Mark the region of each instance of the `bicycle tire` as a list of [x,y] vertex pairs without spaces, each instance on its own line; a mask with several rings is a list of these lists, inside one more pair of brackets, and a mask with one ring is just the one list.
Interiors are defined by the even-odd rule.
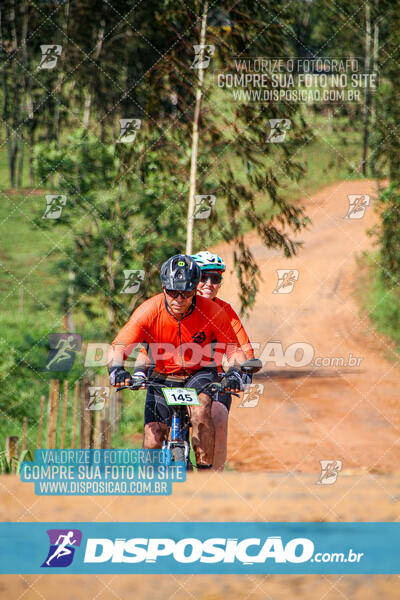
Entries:
[[185,451],[184,447],[180,446],[176,446],[173,450],[173,458],[175,462],[184,462],[185,460]]

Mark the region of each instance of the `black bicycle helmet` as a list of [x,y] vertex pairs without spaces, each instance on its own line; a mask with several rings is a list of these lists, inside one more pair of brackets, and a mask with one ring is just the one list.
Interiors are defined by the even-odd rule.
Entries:
[[167,289],[181,291],[191,291],[196,287],[200,279],[201,273],[200,269],[196,262],[188,255],[175,255],[166,261],[161,268],[160,276],[163,287]]

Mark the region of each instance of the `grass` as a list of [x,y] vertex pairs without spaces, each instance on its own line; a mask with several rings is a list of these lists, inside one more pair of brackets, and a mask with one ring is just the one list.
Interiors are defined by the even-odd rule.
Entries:
[[[395,351],[400,354],[400,291],[399,287],[391,289],[386,288],[380,274],[379,261],[379,253],[376,252],[368,254],[364,254],[359,265],[361,274],[357,294],[363,310],[368,316],[374,324],[377,330],[395,342]],[[387,358],[398,362],[399,358],[391,352],[389,352]]]
[[2,241],[0,256],[1,275],[0,282],[0,302],[3,310],[13,312],[18,311],[21,315],[25,312],[29,313],[49,309],[58,312],[51,295],[57,287],[55,278],[51,271],[52,258],[51,254],[55,248],[65,249],[69,237],[69,232],[58,228],[55,235],[51,229],[41,230],[35,225],[33,219],[39,217],[43,214],[45,205],[45,191],[39,195],[30,193],[22,193],[10,194],[6,192],[1,192],[2,200],[0,204],[0,226]]
[[119,431],[114,434],[112,438],[112,445],[116,448],[122,448],[126,447],[133,448],[140,448],[142,444],[142,439],[144,428],[143,423],[143,419],[146,391],[140,390],[135,392],[123,391],[124,396],[123,403],[123,411],[120,423]]

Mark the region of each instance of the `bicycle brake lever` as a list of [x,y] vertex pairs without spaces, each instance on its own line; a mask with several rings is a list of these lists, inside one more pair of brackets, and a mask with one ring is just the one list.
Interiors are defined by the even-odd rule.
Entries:
[[122,386],[124,387],[120,387],[116,388],[117,393],[119,391],[125,390],[123,389],[137,390],[141,389],[140,387],[134,386]]

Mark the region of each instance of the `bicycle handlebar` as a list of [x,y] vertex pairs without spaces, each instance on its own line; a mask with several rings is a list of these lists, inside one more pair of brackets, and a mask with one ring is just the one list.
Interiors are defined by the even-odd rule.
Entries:
[[[117,392],[121,391],[125,389],[129,389],[133,391],[136,391],[143,388],[154,387],[165,387],[165,383],[159,383],[146,380],[139,385],[123,386],[116,389]],[[210,391],[211,393],[222,392],[226,391],[223,385],[219,382],[211,382],[204,385],[198,392],[199,394],[206,390]],[[228,392],[234,395],[240,397],[240,394],[233,392]],[[219,377],[223,378],[224,374]]]
[[[262,366],[262,362],[258,359],[250,359],[241,365],[241,369],[243,373],[247,374],[251,374],[256,372],[260,370]],[[165,384],[146,380],[139,385],[123,386],[116,389],[119,391],[126,389],[136,390],[153,386],[154,387],[164,387]],[[222,392],[229,391],[232,395],[241,396],[234,392],[227,390],[222,386],[221,381],[217,382],[211,382],[205,385],[198,393],[200,393],[207,388],[212,394],[218,391]],[[225,375],[225,373],[219,375],[220,381]]]

